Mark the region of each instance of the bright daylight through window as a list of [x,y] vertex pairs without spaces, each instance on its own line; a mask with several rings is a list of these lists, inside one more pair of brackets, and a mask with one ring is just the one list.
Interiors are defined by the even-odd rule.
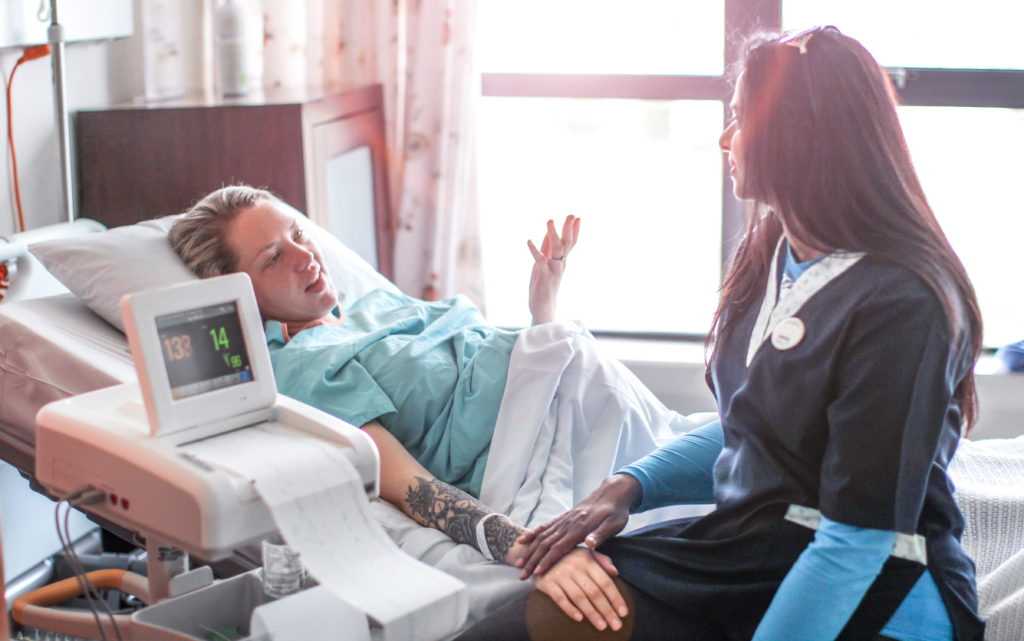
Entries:
[[993,347],[1024,338],[1024,299],[1018,295],[1016,240],[1024,236],[1024,204],[1007,191],[1020,179],[1019,149],[1024,148],[1024,52],[1015,29],[1024,22],[1024,4],[1017,0],[978,0],[967,14],[952,0],[927,0],[841,2],[837,0],[636,0],[628,5],[607,0],[486,0],[478,4],[478,49],[484,79],[478,126],[481,223],[488,317],[500,325],[527,325],[526,285],[532,259],[525,245],[527,237],[539,242],[546,220],[572,214],[582,218],[581,237],[566,274],[559,317],[583,319],[593,331],[702,335],[707,331],[717,297],[722,261],[740,231],[739,206],[732,198],[717,144],[730,91],[724,75],[729,34],[747,30],[750,23],[787,28],[830,23],[864,42],[892,72],[901,90],[901,118],[924,188],[939,219],[976,286],[985,323],[985,344]]

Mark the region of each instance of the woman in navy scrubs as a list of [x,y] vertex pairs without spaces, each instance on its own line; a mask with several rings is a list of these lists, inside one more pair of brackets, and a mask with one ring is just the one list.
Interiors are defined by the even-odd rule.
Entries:
[[[893,89],[883,69],[858,42],[827,26],[784,37],[757,36],[745,46],[732,106],[734,118],[719,141],[729,159],[736,196],[758,204],[726,276],[714,322],[708,381],[718,401],[721,422],[702,428],[614,475],[581,505],[524,538],[532,546],[523,572],[545,582],[590,552],[576,547],[581,541],[613,558],[629,611],[625,616],[600,582],[578,584],[591,603],[570,619],[537,593],[468,631],[465,639],[564,638],[819,640],[981,641],[984,626],[977,616],[973,564],[958,544],[963,524],[946,470],[962,431],[977,412],[972,368],[980,350],[981,320],[972,286],[931,211],[914,170],[897,117]],[[616,538],[630,511],[714,498],[713,513]]]

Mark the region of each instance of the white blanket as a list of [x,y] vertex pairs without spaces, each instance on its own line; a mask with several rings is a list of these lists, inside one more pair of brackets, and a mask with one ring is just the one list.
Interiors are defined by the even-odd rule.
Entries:
[[480,501],[529,527],[550,520],[587,496],[608,475],[699,424],[665,407],[623,364],[601,353],[593,336],[577,323],[561,322],[530,327],[520,335],[512,355],[506,388],[495,429],[481,491]]
[[[621,363],[601,354],[593,337],[577,323],[550,323],[525,329],[515,345],[482,486],[481,500],[491,508],[510,515],[517,523],[532,527],[553,518],[589,494],[602,480],[624,464],[634,461],[680,433],[690,430],[715,415],[704,415],[696,421],[669,410]],[[418,526],[391,505],[377,500],[372,510],[405,552],[449,573],[466,583],[469,602],[468,626],[532,587],[530,581],[518,581],[518,570],[499,563],[486,561],[474,547],[457,544],[438,530]]]
[[963,538],[964,548],[976,562],[980,613],[987,623],[985,639],[989,641],[1021,641],[1024,637],[1024,436],[1012,439],[989,439],[978,441],[962,440],[950,467],[950,473],[956,487],[956,497],[966,522]]
[[[593,338],[578,324],[556,323],[526,329],[515,346],[482,488],[481,501],[530,527],[544,522],[582,499],[615,469],[644,455],[658,445],[713,418],[714,414],[686,417],[666,409],[623,365],[601,354]],[[977,563],[980,610],[988,625],[986,641],[1021,641],[1024,637],[1024,437],[1009,440],[963,441],[949,469],[957,488],[957,500],[966,518],[964,547]],[[471,546],[456,544],[437,530],[419,527],[390,505],[377,502],[376,513],[404,550],[468,583],[470,625],[509,600],[530,590],[530,582],[518,581],[516,569],[486,560]]]

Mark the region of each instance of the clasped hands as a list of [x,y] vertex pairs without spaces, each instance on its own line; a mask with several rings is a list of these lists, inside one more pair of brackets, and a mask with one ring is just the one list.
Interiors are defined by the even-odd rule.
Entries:
[[[628,612],[623,598],[609,577],[619,574],[609,557],[594,550],[625,527],[631,506],[639,502],[643,491],[639,482],[630,474],[617,474],[605,479],[595,491],[580,503],[552,521],[524,533],[516,543],[522,546],[513,565],[522,569],[520,579],[533,577],[536,588],[552,598],[565,614],[577,621],[582,621],[584,616],[600,631],[610,626],[614,631],[621,627],[621,618]],[[587,547],[577,547],[583,542]]]

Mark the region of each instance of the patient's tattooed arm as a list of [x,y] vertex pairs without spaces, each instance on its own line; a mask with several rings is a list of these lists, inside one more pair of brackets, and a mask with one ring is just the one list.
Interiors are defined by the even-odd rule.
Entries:
[[[493,512],[470,495],[435,478],[409,454],[393,435],[374,420],[362,427],[376,444],[380,458],[380,496],[420,524],[438,529],[457,542],[479,547],[476,534],[479,521]],[[493,558],[513,566],[522,556],[526,546],[516,541],[526,531],[504,515],[496,515],[484,521],[484,539]]]
[[[457,542],[479,547],[476,535],[478,521],[492,513],[476,499],[467,493],[434,478],[415,476],[415,485],[408,486],[405,499],[409,514],[419,523],[441,530]],[[502,514],[487,520],[484,524],[485,539],[490,552],[496,560],[514,565],[512,552],[518,538],[525,530]]]
[[[515,557],[521,556],[522,546],[516,547],[518,538],[525,530],[520,527],[503,514],[487,520],[484,524],[485,539],[487,545],[495,559],[505,562],[511,565],[515,565]],[[513,549],[517,554],[513,555]]]

